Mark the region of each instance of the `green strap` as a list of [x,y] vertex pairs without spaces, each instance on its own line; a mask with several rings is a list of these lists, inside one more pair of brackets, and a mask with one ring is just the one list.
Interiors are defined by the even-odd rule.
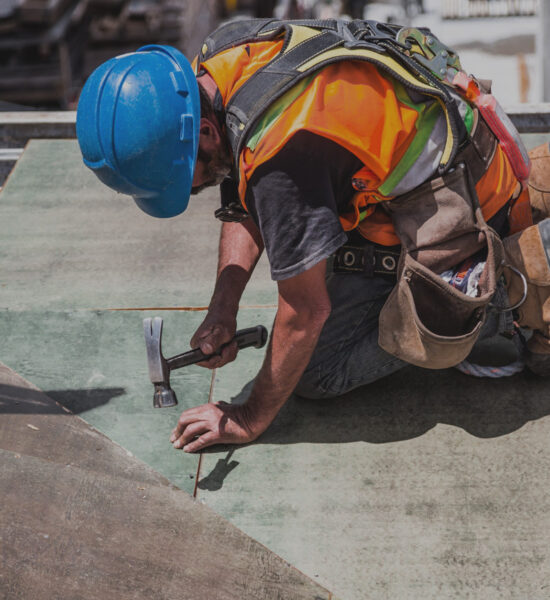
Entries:
[[269,108],[254,129],[247,142],[246,147],[254,152],[259,141],[268,131],[278,118],[304,91],[315,77],[314,74],[309,77],[302,80],[287,92]]

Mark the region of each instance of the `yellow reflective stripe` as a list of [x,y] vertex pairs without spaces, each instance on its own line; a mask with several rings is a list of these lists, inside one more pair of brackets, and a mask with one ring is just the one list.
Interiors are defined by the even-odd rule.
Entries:
[[[284,54],[299,44],[311,38],[321,34],[323,31],[304,26],[293,25],[289,25],[286,34],[290,36],[290,41],[281,54]],[[264,37],[272,35],[275,30],[271,29],[259,33],[257,37]]]
[[357,58],[361,58],[366,59],[375,64],[382,65],[415,86],[421,88],[431,95],[436,95],[432,86],[424,83],[413,75],[391,57],[383,55],[364,49],[350,49],[338,47],[325,51],[299,66],[297,70],[303,72],[313,67],[326,60],[343,57],[352,59]]
[[444,101],[438,98],[438,100],[443,109],[446,118],[447,128],[447,137],[440,164],[445,165],[448,163],[451,156],[454,143],[454,137],[453,133],[450,119],[449,114]]
[[321,35],[322,31],[303,26],[290,25],[291,32],[290,37],[290,41],[284,49],[283,54],[285,54],[300,44],[306,41],[311,38]]

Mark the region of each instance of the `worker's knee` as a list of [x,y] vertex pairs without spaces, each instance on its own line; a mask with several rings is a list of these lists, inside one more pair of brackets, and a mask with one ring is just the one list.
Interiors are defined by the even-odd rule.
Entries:
[[320,368],[313,368],[305,371],[294,391],[295,395],[301,398],[312,400],[318,400],[332,398],[339,395],[326,389],[321,382],[320,372]]

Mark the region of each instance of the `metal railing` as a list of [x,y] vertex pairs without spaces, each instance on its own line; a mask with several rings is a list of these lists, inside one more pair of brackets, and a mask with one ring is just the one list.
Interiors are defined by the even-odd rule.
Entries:
[[[2,174],[6,175],[21,155],[25,145],[29,139],[74,139],[76,135],[76,111],[42,112],[27,111],[29,112],[0,112],[0,186],[2,182]],[[543,134],[548,133],[550,138],[550,103],[543,104],[520,104],[504,108],[521,134]]]
[[524,134],[535,133],[550,133],[550,103],[543,103],[539,104],[521,104],[503,107],[520,133]]

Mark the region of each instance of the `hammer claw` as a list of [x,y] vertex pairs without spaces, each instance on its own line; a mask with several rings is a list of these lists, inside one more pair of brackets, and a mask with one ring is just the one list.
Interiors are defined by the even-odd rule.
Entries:
[[160,317],[155,317],[152,321],[151,333],[152,337],[160,346],[161,344],[161,340],[163,325],[163,319]]
[[159,316],[154,318],[146,318],[143,322],[149,370],[150,379],[152,383],[164,382],[167,378],[168,370],[165,359],[162,354],[161,337],[162,335],[163,321]]

